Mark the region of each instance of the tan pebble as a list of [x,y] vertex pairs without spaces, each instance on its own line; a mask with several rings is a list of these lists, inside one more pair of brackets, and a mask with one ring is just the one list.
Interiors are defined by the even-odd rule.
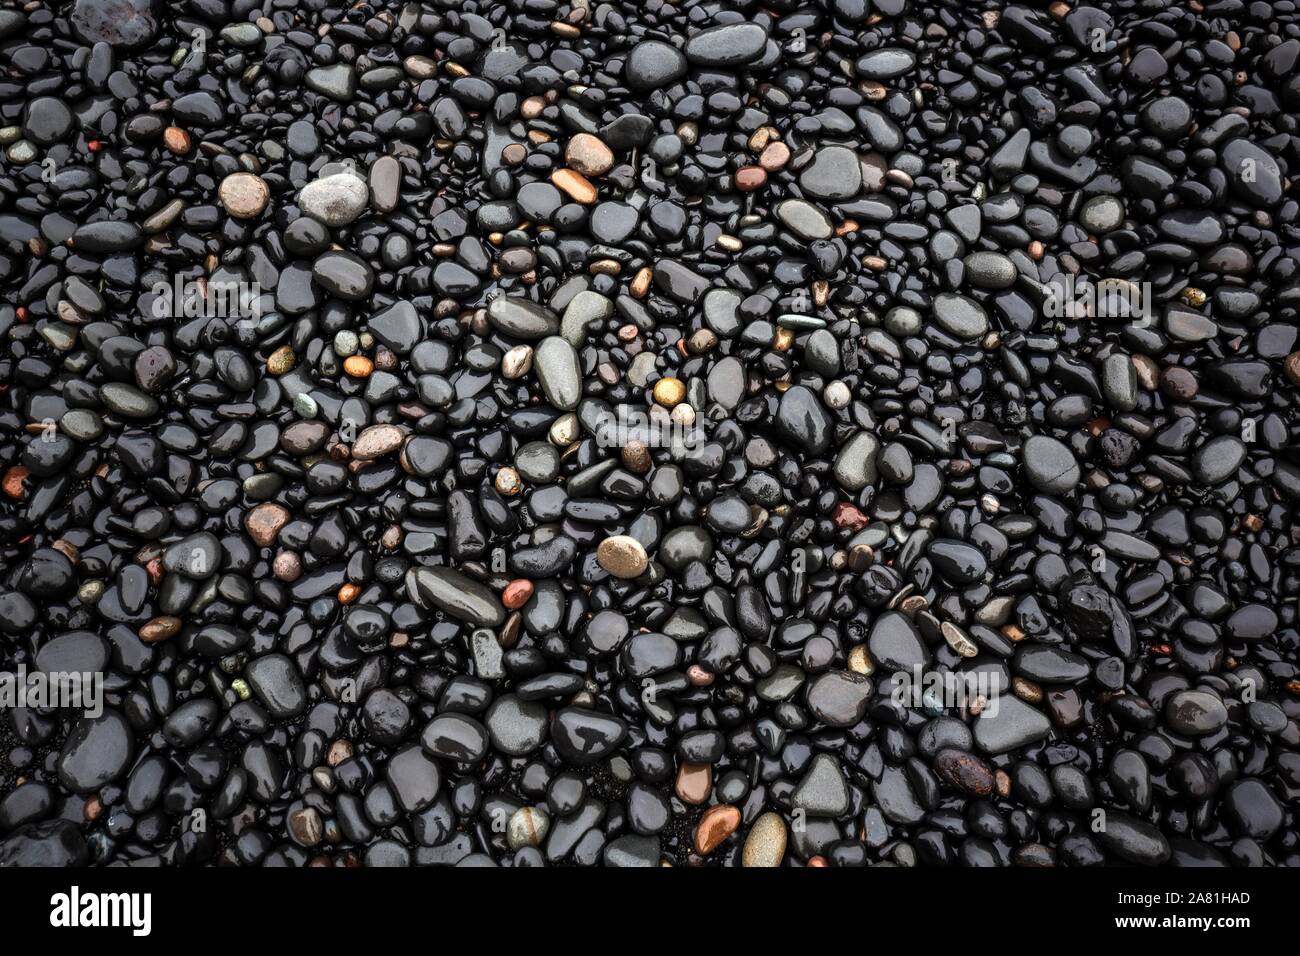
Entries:
[[770,143],[765,147],[759,157],[759,165],[769,173],[781,170],[789,161],[791,154],[789,147],[784,143],[778,141]]
[[772,868],[779,867],[784,857],[787,839],[786,828],[784,821],[779,814],[770,811],[763,814],[755,821],[746,838],[742,852],[742,866],[748,868]]
[[995,789],[1000,797],[1005,798],[1009,796],[1011,788],[1011,780],[1008,774],[1004,771],[1000,769],[995,771],[994,777],[995,783]]
[[847,660],[849,670],[855,673],[869,676],[874,673],[874,665],[870,658],[865,645],[859,644],[850,649]]
[[1029,703],[1040,703],[1043,699],[1043,692],[1040,686],[1035,683],[1020,677],[1014,677],[1012,681],[1012,689],[1015,696]]
[[635,538],[625,535],[614,535],[603,540],[597,548],[597,561],[602,568],[615,577],[623,579],[633,579],[644,573],[649,563],[648,555],[643,545]]
[[343,739],[339,739],[332,742],[326,754],[326,762],[329,767],[336,767],[353,756],[353,748],[349,740]]
[[629,292],[635,299],[642,299],[648,294],[653,274],[652,267],[646,266],[638,270],[630,284]]
[[1147,391],[1154,391],[1158,388],[1160,370],[1158,364],[1148,356],[1142,355],[1132,355],[1132,361],[1135,369],[1138,382],[1140,387]]
[[188,154],[192,147],[192,141],[188,132],[180,127],[170,126],[164,130],[163,141],[166,148],[175,155],[182,156]]
[[687,350],[690,354],[697,355],[706,353],[714,348],[718,342],[718,336],[710,330],[701,328],[692,333],[686,344]]
[[513,347],[507,351],[503,357],[501,366],[503,377],[512,380],[520,378],[527,374],[531,370],[533,362],[533,347],[521,344]]
[[377,424],[365,428],[357,437],[351,448],[352,459],[364,461],[376,459],[395,451],[401,447],[406,434],[400,427],[390,424]]
[[503,148],[501,156],[502,162],[509,166],[517,166],[524,162],[527,156],[527,148],[520,144],[512,143],[507,145]]
[[554,421],[548,432],[548,438],[554,444],[561,447],[565,447],[578,440],[580,428],[578,419],[575,413],[567,413]]
[[974,643],[961,629],[951,622],[945,620],[941,625],[941,633],[948,645],[963,658],[972,658],[978,654],[978,648]]
[[228,214],[237,219],[250,219],[259,216],[265,209],[270,197],[270,191],[265,181],[257,175],[246,172],[236,172],[224,177],[217,192],[221,203]]
[[267,367],[269,374],[278,376],[286,373],[292,369],[296,362],[296,357],[291,347],[286,345],[275,350],[269,357],[267,361]]
[[580,133],[570,138],[565,151],[565,160],[569,167],[585,176],[597,176],[605,174],[612,168],[615,158],[613,152],[599,137],[586,133]]
[[597,197],[597,188],[581,174],[571,169],[563,168],[552,172],[551,179],[552,183],[562,192],[579,204],[588,205],[594,203]]

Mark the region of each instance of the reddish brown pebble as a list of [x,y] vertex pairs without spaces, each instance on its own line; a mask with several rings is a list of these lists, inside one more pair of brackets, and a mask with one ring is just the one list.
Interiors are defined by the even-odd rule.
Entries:
[[180,618],[174,616],[162,615],[153,618],[142,625],[138,633],[141,640],[145,643],[156,643],[174,637],[180,630],[182,623]]
[[281,505],[270,502],[260,504],[249,511],[245,519],[245,528],[252,540],[260,547],[267,547],[271,545],[280,531],[290,519],[290,512]]
[[868,517],[857,507],[847,502],[840,502],[833,508],[831,518],[837,528],[847,528],[853,531],[858,531],[869,523]]
[[687,675],[688,679],[693,686],[702,687],[709,686],[713,683],[715,679],[714,675],[697,664],[691,664],[687,670]]
[[501,602],[507,609],[514,610],[522,608],[534,594],[534,584],[528,579],[516,579],[508,583],[501,595]]
[[746,166],[737,170],[735,174],[735,184],[737,189],[742,192],[750,192],[758,190],[766,184],[767,178],[767,173],[762,167],[754,166]]
[[994,789],[994,772],[985,762],[976,755],[955,749],[943,749],[937,755],[934,762],[934,768],[939,777],[953,787],[966,793],[979,797],[989,797]]
[[741,812],[737,806],[722,804],[707,809],[701,818],[696,831],[694,843],[696,851],[702,855],[707,855],[719,846],[738,829],[741,821]]
[[1300,351],[1289,354],[1286,358],[1284,364],[1284,372],[1288,380],[1294,385],[1300,385]]
[[1160,383],[1162,392],[1168,397],[1176,401],[1188,401],[1197,394],[1199,387],[1196,377],[1191,371],[1180,366],[1172,366],[1161,372]]
[[703,805],[708,799],[712,789],[712,773],[711,766],[707,764],[682,763],[678,771],[675,786],[675,793],[682,802],[689,805]]
[[621,456],[624,467],[629,471],[635,474],[646,474],[652,466],[651,454],[648,447],[642,441],[631,439],[621,450]]

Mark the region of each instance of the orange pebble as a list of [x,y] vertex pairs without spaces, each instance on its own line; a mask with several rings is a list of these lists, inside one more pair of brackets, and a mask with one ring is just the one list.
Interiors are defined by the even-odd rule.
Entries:
[[183,156],[191,150],[191,138],[187,131],[179,127],[170,126],[163,133],[164,144],[169,151],[178,156]]
[[346,605],[355,602],[361,593],[361,587],[352,583],[346,583],[340,587],[337,597],[340,603]]
[[21,499],[25,493],[25,481],[31,472],[27,467],[20,465],[13,465],[5,472],[2,483],[4,493],[9,497],[16,500]]
[[741,812],[737,806],[720,804],[709,808],[701,817],[695,836],[695,850],[702,855],[708,855],[734,833],[741,823]]
[[343,362],[344,371],[350,376],[357,378],[365,378],[371,375],[374,368],[374,364],[372,360],[363,356],[354,355],[349,357]]

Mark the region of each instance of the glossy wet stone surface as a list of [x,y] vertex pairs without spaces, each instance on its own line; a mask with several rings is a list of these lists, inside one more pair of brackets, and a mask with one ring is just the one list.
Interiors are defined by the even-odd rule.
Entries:
[[79,0],[0,10],[0,672],[87,676],[98,701],[0,700],[0,865],[447,866],[873,866],[1296,865],[1300,778],[1296,388],[1300,386],[1296,177],[1300,18],[1291,4],[967,5],[907,0],[816,5],[580,3],[165,4],[148,0]]

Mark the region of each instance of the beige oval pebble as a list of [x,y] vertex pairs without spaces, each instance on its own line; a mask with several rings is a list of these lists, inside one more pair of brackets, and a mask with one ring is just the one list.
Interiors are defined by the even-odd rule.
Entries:
[[597,548],[597,560],[601,567],[615,577],[626,579],[636,578],[643,574],[648,566],[648,555],[643,545],[634,538],[624,535],[616,535],[603,540]]
[[351,450],[352,458],[359,460],[370,460],[378,458],[397,450],[403,443],[405,433],[399,426],[388,424],[380,424],[367,427],[358,436]]
[[750,868],[770,868],[779,867],[783,859],[787,841],[786,825],[780,815],[774,812],[768,812],[761,815],[751,827],[744,844],[742,852],[742,866]]
[[501,366],[503,377],[511,380],[521,378],[531,370],[533,362],[533,347],[521,344],[513,347],[503,355]]
[[566,147],[565,159],[568,166],[585,176],[594,176],[603,175],[613,166],[615,157],[611,149],[599,137],[586,133],[579,133],[570,139]]
[[236,172],[225,177],[220,184],[218,192],[221,204],[228,214],[237,219],[250,219],[259,216],[267,206],[270,194],[269,188],[263,179],[254,174],[246,172]]

